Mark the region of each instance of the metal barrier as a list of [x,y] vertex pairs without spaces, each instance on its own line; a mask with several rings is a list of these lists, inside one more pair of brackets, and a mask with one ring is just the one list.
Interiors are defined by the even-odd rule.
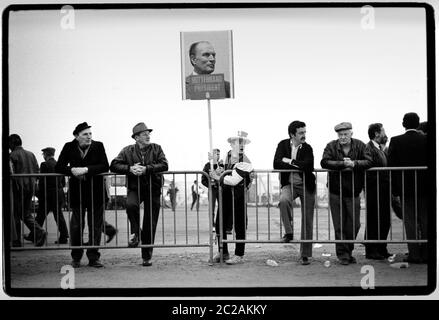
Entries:
[[[315,169],[316,179],[316,187],[313,218],[315,224],[312,227],[313,239],[307,239],[305,227],[303,237],[296,237],[295,235],[300,227],[306,226],[306,213],[298,222],[293,205],[292,212],[293,238],[289,243],[355,243],[359,244],[378,243],[427,243],[426,234],[419,234],[418,227],[418,171],[425,171],[428,167],[386,167],[382,168],[372,168],[364,171],[364,188],[359,198],[361,211],[365,214],[358,214],[362,226],[358,228],[356,219],[354,213],[352,229],[359,228],[352,239],[344,239],[343,234],[339,240],[335,236],[335,227],[331,210],[331,195],[328,189],[330,173],[338,174],[340,184],[339,199],[347,198],[343,195],[342,174],[348,174],[353,170],[344,170],[340,171],[321,169]],[[224,243],[282,243],[283,224],[278,202],[270,190],[279,189],[277,193],[281,193],[279,178],[273,179],[272,174],[279,175],[283,172],[292,173],[302,173],[298,170],[255,170],[252,184],[249,191],[245,192],[245,218],[247,222],[244,239],[238,239],[234,229],[232,233],[232,239],[223,239],[224,233],[223,227],[219,231],[219,250],[222,262]],[[388,237],[383,240],[380,234],[381,209],[380,204],[380,196],[383,192],[379,177],[387,173],[389,177],[388,190],[387,194],[389,207],[388,211],[390,215],[393,210],[392,202],[395,202],[392,196],[392,178],[394,179],[400,174],[399,179],[402,183],[401,209],[402,213],[401,220],[390,219],[390,228]],[[368,180],[376,173],[376,196],[378,229],[378,236],[372,240],[367,237],[368,232],[364,232],[366,237],[357,239],[357,234],[361,235],[360,230],[367,224],[368,210],[367,206],[368,200]],[[406,175],[414,179],[414,207],[415,237],[407,237],[406,233],[408,204],[406,202],[405,192],[408,184],[405,180]],[[233,171],[229,170],[221,174],[219,189],[220,205],[219,214],[220,226],[222,226],[225,218],[223,193],[224,187],[224,177]],[[319,175],[323,173],[328,175],[328,180],[325,187],[320,184]],[[261,197],[261,186],[265,189],[264,201],[260,201]],[[305,195],[305,175],[303,175],[303,192]],[[279,237],[273,238],[273,226]],[[235,213],[233,205],[231,215],[235,220]],[[343,230],[343,219],[340,219],[340,229]],[[354,176],[352,173],[352,190],[354,190]],[[340,205],[340,217],[343,213],[343,207]],[[278,215],[272,213],[273,209],[279,212]],[[406,171],[413,171],[414,174],[410,174]],[[306,212],[306,201],[303,205]],[[357,197],[352,193],[353,200]]]
[[[128,196],[128,192],[123,192],[126,188],[120,188],[120,182],[124,180],[122,175],[111,173],[105,173],[91,178],[91,204],[87,210],[92,209],[87,214],[89,231],[84,232],[85,220],[85,208],[87,204],[82,197],[83,184],[81,180],[79,187],[80,204],[78,209],[80,224],[80,245],[72,245],[72,236],[67,244],[52,244],[54,240],[58,240],[60,236],[60,231],[56,224],[62,216],[66,221],[71,222],[73,211],[71,200],[70,180],[75,178],[69,176],[65,189],[60,187],[61,181],[66,176],[59,174],[12,174],[10,182],[11,200],[11,219],[15,214],[16,226],[20,227],[19,237],[11,244],[11,250],[34,250],[101,249],[128,248],[130,232],[141,235],[141,228],[139,224],[139,230],[132,230],[125,210],[120,208],[118,203]],[[135,248],[166,247],[209,247],[210,262],[213,256],[212,215],[210,204],[211,196],[211,184],[209,176],[204,171],[166,171],[158,174],[162,177],[162,187],[160,191],[160,209],[161,216],[158,220],[154,239],[150,239],[151,244],[140,244]],[[200,209],[197,205],[194,212],[188,213],[188,177],[196,181],[200,181],[202,176],[207,177],[208,187],[208,203]],[[104,199],[101,233],[105,234],[114,227],[117,231],[114,235],[113,244],[109,244],[105,241],[90,245],[84,241],[84,236],[88,236],[92,242],[95,237],[94,226],[97,208],[94,204],[98,203]],[[47,240],[40,246],[25,243],[24,230],[24,224],[29,229],[31,237],[30,242],[38,243],[39,231],[39,225],[35,222],[42,214],[46,222],[43,226],[43,230],[47,233]],[[102,194],[93,194],[93,188],[94,178],[104,180]],[[38,190],[43,199],[36,199],[35,179],[43,179],[44,190]],[[137,194],[140,223],[145,213],[145,206],[141,207],[141,196],[139,187]],[[172,181],[175,193],[170,200],[163,190],[167,186],[171,188]],[[56,179],[56,188],[48,192],[46,188],[48,179]],[[144,203],[149,203],[152,213],[152,192],[151,188],[147,191],[149,197],[149,201],[143,195]],[[168,209],[167,202],[177,200],[177,192],[184,193],[184,198],[179,197],[179,203],[175,203]],[[24,188],[22,182],[26,179],[31,181],[32,189]],[[150,231],[153,231],[153,215],[149,214],[149,221]],[[45,219],[51,210],[55,219]],[[68,223],[68,232],[71,236],[71,224]],[[65,197],[66,205],[60,200]],[[128,207],[127,202],[121,207]],[[150,177],[149,186],[152,186]],[[111,183],[118,180],[119,183]],[[151,238],[154,232],[150,232]],[[121,197],[119,193],[124,193]]]

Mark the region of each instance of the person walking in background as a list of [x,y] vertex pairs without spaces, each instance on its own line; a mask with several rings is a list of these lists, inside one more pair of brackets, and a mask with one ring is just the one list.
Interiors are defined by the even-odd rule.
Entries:
[[[25,225],[34,235],[32,240],[36,246],[41,246],[46,242],[47,233],[36,221],[31,213],[32,196],[33,197],[36,184],[36,177],[20,177],[12,179],[13,208],[16,232],[17,237],[13,244],[14,247],[22,247],[21,236],[21,220]],[[21,137],[17,134],[11,134],[9,137],[9,148],[11,151],[9,158],[12,165],[11,171],[16,174],[31,174],[38,173],[39,170],[37,161],[35,156],[32,152],[25,150],[22,146],[22,142]]]
[[[73,132],[74,139],[64,145],[55,168],[56,173],[61,173],[70,177],[69,183],[70,203],[72,210],[72,214],[70,224],[70,230],[71,246],[83,246],[83,230],[85,226],[85,212],[87,212],[88,236],[89,234],[88,244],[95,246],[100,245],[103,222],[104,206],[106,201],[103,191],[105,187],[104,182],[104,177],[98,174],[108,172],[109,166],[107,157],[103,143],[98,141],[92,140],[92,131],[86,121],[77,125]],[[89,248],[86,253],[89,261],[89,266],[97,268],[104,267],[100,260],[100,253],[98,249],[94,248]],[[71,250],[72,262],[72,267],[77,268],[81,266],[80,262],[83,255],[83,249],[75,248]]]
[[199,211],[199,206],[200,194],[202,190],[200,190],[200,186],[198,184],[198,180],[194,180],[194,182],[191,187],[192,198],[191,211],[192,211],[195,204],[196,204],[196,210]]
[[[126,209],[131,228],[131,232],[132,236],[128,245],[130,247],[137,247],[141,239],[142,244],[153,244],[160,210],[160,197],[163,184],[163,176],[158,173],[168,171],[168,162],[164,153],[160,145],[150,142],[150,135],[152,131],[142,121],[134,126],[131,137],[135,140],[135,144],[124,147],[112,162],[110,167],[112,172],[122,174],[126,174],[128,182],[127,189],[127,205]],[[140,249],[143,261],[142,265],[147,267],[152,265],[151,258],[152,260],[153,247]],[[142,230],[140,227],[140,204],[144,202],[144,212]]]
[[[426,170],[408,170],[400,172],[392,172],[392,193],[400,199],[402,207],[402,216],[407,238],[407,240],[427,240],[428,213],[429,209],[427,205],[429,191],[427,187],[428,176]],[[389,146],[388,163],[389,167],[400,167],[427,166],[427,136],[417,131],[419,124],[419,116],[415,113],[411,112],[404,115],[402,124],[405,129],[405,133],[391,138]],[[408,243],[408,256],[405,260],[412,263],[428,263],[428,248],[426,243]]]
[[[356,239],[360,226],[360,194],[363,189],[364,183],[364,170],[370,167],[371,160],[365,152],[366,146],[362,141],[352,138],[352,124],[348,122],[343,122],[336,125],[334,129],[339,138],[328,143],[324,150],[321,162],[321,167],[326,169],[335,170],[328,173],[329,185],[329,202],[335,233],[335,240],[352,240]],[[336,253],[339,260],[342,265],[347,265],[351,263],[356,263],[356,259],[351,255],[354,248],[354,243],[336,243]]]
[[167,191],[167,196],[168,194],[171,203],[171,207],[174,212],[176,208],[177,194],[179,190],[175,185],[174,181],[171,181],[169,187]]

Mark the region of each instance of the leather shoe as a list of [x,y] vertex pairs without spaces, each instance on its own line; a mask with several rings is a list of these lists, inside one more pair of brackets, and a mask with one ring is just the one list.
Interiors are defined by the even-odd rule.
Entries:
[[343,258],[339,260],[340,264],[343,265],[349,265],[349,259],[347,258]]
[[100,268],[104,266],[103,265],[99,260],[92,260],[94,261],[89,261],[89,262],[88,266],[96,268]]
[[291,241],[292,239],[293,241],[293,235],[291,234],[286,234],[281,238],[281,242],[287,243]]
[[37,239],[35,245],[36,246],[38,247],[43,246],[46,240],[47,234],[47,232],[43,231]]
[[299,260],[299,261],[301,264],[302,265],[309,265],[310,263],[308,259],[308,257],[301,257]]
[[138,246],[139,244],[139,239],[137,235],[135,233],[134,235],[129,242],[128,245],[129,248],[134,248]]
[[376,252],[374,252],[366,255],[366,259],[379,260],[384,260],[385,258],[384,256]]
[[152,264],[151,260],[147,259],[143,259],[143,261],[142,266],[146,266],[147,267],[152,266]]
[[348,261],[349,261],[350,264],[356,264],[357,263],[356,258],[355,258],[352,256],[350,256]]
[[107,239],[106,243],[110,243],[113,239],[117,233],[119,231],[116,229],[112,229],[110,233],[107,235]]
[[79,268],[80,266],[80,261],[76,260],[72,260],[71,265],[73,268]]
[[24,236],[24,238],[25,240],[30,242],[34,242],[34,235],[32,232],[30,233],[29,234]]

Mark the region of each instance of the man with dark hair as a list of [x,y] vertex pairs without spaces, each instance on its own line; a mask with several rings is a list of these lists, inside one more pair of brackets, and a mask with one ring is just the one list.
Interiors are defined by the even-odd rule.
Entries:
[[[45,220],[48,212],[53,212],[54,219],[57,224],[59,233],[59,238],[54,242],[57,244],[67,244],[69,236],[67,226],[63,214],[62,209],[64,201],[64,193],[63,188],[65,185],[65,181],[64,177],[40,177],[39,180],[38,196],[39,204],[36,219],[39,224],[43,226]],[[55,155],[55,149],[51,147],[42,149],[44,161],[40,166],[40,173],[44,174],[55,173],[55,167],[57,162],[54,157]]]
[[[400,197],[403,210],[403,220],[406,232],[407,240],[427,240],[428,206],[427,170],[402,170],[402,172],[396,171],[392,172],[392,192],[395,196]],[[416,130],[419,125],[419,116],[415,113],[406,113],[403,119],[403,126],[406,131],[404,134],[390,138],[388,161],[390,167],[402,167],[427,166],[427,137]],[[409,254],[406,260],[413,263],[424,263],[428,262],[428,249],[426,243],[408,243],[408,248]]]
[[423,121],[425,122],[421,122],[418,127],[417,130],[425,135],[427,135],[427,121]]
[[[215,70],[216,58],[216,53],[214,48],[210,42],[206,41],[200,41],[194,43],[190,46],[189,53],[190,62],[193,67],[193,72],[190,74],[193,75],[212,74]],[[230,82],[224,80],[225,90],[225,94],[226,98],[230,98]],[[189,79],[187,76],[186,81],[186,98],[189,99],[190,97],[190,93],[188,90]]]
[[[144,244],[153,244],[160,210],[160,197],[163,184],[163,177],[158,173],[168,171],[168,162],[160,145],[150,142],[150,135],[153,129],[149,129],[142,121],[133,127],[133,132],[131,137],[135,140],[135,144],[124,147],[116,158],[112,162],[110,168],[112,172],[127,175],[128,184],[127,187],[128,191],[127,196],[126,209],[131,228],[132,237],[129,242],[128,247],[137,247],[140,241]],[[140,249],[143,261],[142,266],[151,266],[153,247]],[[144,202],[144,212],[142,230],[140,227],[140,204]]]
[[[390,229],[390,204],[391,198],[389,180],[389,171],[366,171],[366,186],[365,190],[366,198],[366,217],[365,240],[386,240]],[[370,140],[366,147],[365,151],[371,159],[371,167],[387,167],[387,156],[382,147],[386,141],[385,129],[381,123],[374,123],[369,126],[368,133]],[[391,255],[387,250],[387,243],[365,243],[366,259],[383,260]]]
[[[36,246],[42,246],[45,242],[47,234],[44,230],[35,220],[31,213],[32,196],[34,195],[36,181],[36,177],[21,177],[12,179],[13,208],[17,239],[13,243],[14,247],[22,247],[21,236],[21,225],[20,220],[22,220],[29,230],[35,235],[32,239]],[[38,164],[35,155],[31,152],[22,148],[22,141],[19,135],[15,134],[11,134],[9,137],[9,148],[11,151],[9,158],[12,166],[11,171],[15,174],[30,174],[39,173]]]
[[[338,140],[334,140],[328,143],[324,150],[321,162],[321,168],[333,170],[328,173],[329,195],[329,203],[331,211],[336,240],[352,240],[356,239],[360,226],[360,194],[363,189],[364,181],[364,170],[370,166],[371,159],[365,152],[366,146],[362,141],[352,138],[352,124],[349,122],[343,122],[333,127],[338,136]],[[336,253],[339,260],[342,265],[347,265],[351,263],[356,263],[356,259],[351,255],[354,248],[353,243],[336,243]]]
[[[309,240],[313,238],[313,220],[315,200],[316,179],[313,173],[314,167],[314,161],[313,150],[311,146],[305,142],[306,138],[306,124],[301,121],[293,121],[288,128],[289,138],[279,142],[275,154],[273,164],[274,169],[295,170],[299,171],[290,172],[284,172],[280,173],[281,181],[281,193],[279,203],[280,212],[285,231],[282,241],[287,242],[293,239],[293,230],[294,230],[292,213],[293,201],[299,197],[301,202],[301,216],[302,220],[301,227],[301,239]],[[301,243],[300,250],[300,257],[299,262],[303,265],[307,265],[311,262],[307,259],[312,256],[312,243]]]
[[[98,141],[92,140],[92,131],[86,121],[77,125],[73,132],[74,139],[64,145],[55,168],[56,172],[69,176],[70,205],[72,209],[72,214],[70,224],[70,228],[71,246],[83,246],[83,231],[85,224],[85,212],[87,209],[87,219],[89,239],[88,244],[92,246],[96,246],[100,245],[103,225],[103,219],[105,199],[106,193],[105,192],[104,177],[98,174],[108,172],[109,167],[107,157],[103,143]],[[98,249],[91,248],[86,251],[89,262],[89,266],[97,268],[103,267]],[[80,261],[83,255],[83,249],[72,249],[71,253],[72,259],[72,266],[76,268],[80,267]]]

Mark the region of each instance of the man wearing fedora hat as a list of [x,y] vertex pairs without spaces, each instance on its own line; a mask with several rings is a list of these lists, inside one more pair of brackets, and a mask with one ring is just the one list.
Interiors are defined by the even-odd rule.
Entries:
[[[89,238],[88,245],[100,246],[103,221],[104,205],[106,201],[106,197],[104,181],[104,177],[98,174],[108,172],[109,166],[108,161],[103,143],[92,139],[91,126],[84,122],[77,125],[73,132],[74,139],[64,145],[55,168],[56,172],[69,176],[70,205],[72,209],[72,215],[70,223],[70,230],[71,246],[78,246],[84,245],[82,236],[84,226],[85,212],[87,209],[87,221],[89,232]],[[100,261],[100,254],[98,249],[90,248],[86,253],[89,260],[89,266],[98,268],[103,266]],[[71,251],[72,260],[72,266],[76,268],[80,267],[80,263],[83,253],[83,249],[76,248]]]
[[[232,172],[224,177],[224,184],[222,188],[222,209],[223,217],[221,227],[218,214],[216,220],[215,229],[219,240],[222,229],[223,240],[227,240],[227,233],[228,221],[232,221],[237,240],[246,240],[247,219],[246,208],[246,193],[252,181],[252,173],[253,169],[250,161],[244,152],[245,146],[250,143],[247,132],[239,131],[237,136],[232,136],[227,140],[231,145],[232,149],[228,152],[224,162],[225,170],[232,170]],[[214,258],[214,262],[220,262],[221,258],[228,264],[232,265],[242,263],[245,250],[245,243],[235,243],[235,255],[230,257],[227,243],[223,243],[222,257],[221,256],[221,242],[218,240],[219,252]],[[220,176],[216,170],[212,170],[209,175],[214,179],[218,181]]]
[[[160,196],[163,183],[163,177],[158,173],[168,171],[168,162],[160,145],[150,142],[150,133],[153,131],[147,127],[142,121],[133,127],[133,132],[131,137],[135,140],[135,144],[124,147],[112,162],[110,168],[112,172],[127,175],[128,187],[126,209],[131,228],[132,237],[129,242],[128,247],[137,247],[140,241],[144,244],[153,244],[154,242],[156,228],[160,210]],[[153,247],[142,248],[141,252],[143,261],[143,266],[152,266],[151,262]],[[140,204],[144,201],[144,215],[142,229],[140,227]]]
[[[338,140],[334,140],[328,143],[324,150],[321,162],[321,167],[327,169],[334,170],[328,173],[329,193],[329,205],[330,205],[336,240],[352,240],[356,239],[360,226],[360,194],[363,188],[364,182],[364,170],[370,167],[372,160],[370,156],[366,151],[366,146],[362,141],[352,138],[352,124],[348,122],[343,122],[333,127],[338,136]],[[351,263],[356,263],[356,259],[351,255],[354,248],[353,243],[336,243],[336,253],[339,260],[342,265],[347,265]]]
[[[54,243],[61,244],[66,244],[69,238],[67,226],[63,214],[62,209],[64,201],[64,192],[63,188],[65,185],[65,181],[64,177],[40,177],[38,183],[38,194],[39,206],[37,211],[36,220],[41,226],[43,226],[47,213],[51,211],[57,224],[59,233],[59,239]],[[55,155],[55,148],[51,147],[48,147],[41,150],[45,161],[40,164],[40,173],[44,174],[51,173],[55,173],[55,167],[57,162],[54,157]]]

